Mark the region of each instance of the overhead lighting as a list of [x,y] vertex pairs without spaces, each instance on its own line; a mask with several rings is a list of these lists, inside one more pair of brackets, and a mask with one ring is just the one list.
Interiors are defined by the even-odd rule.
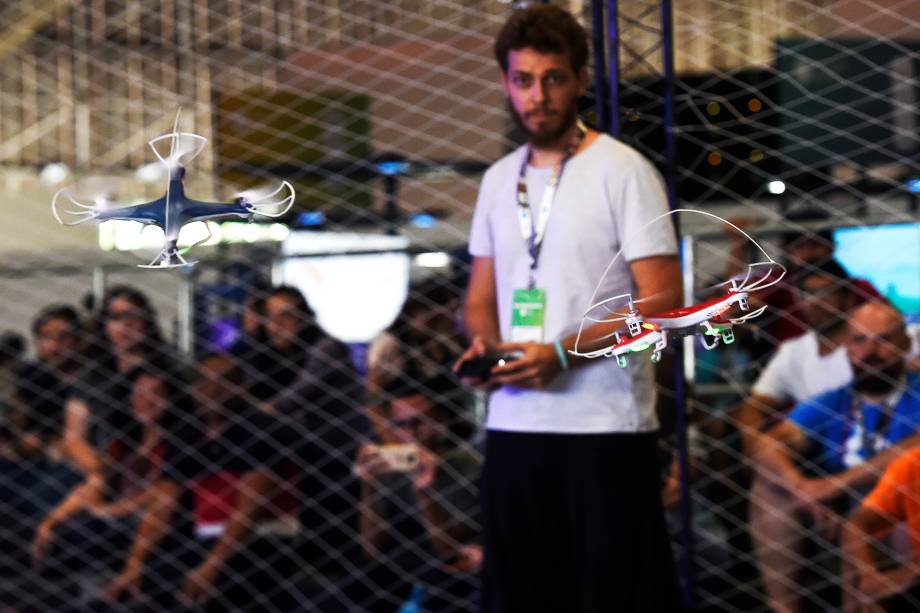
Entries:
[[414,258],[414,263],[419,266],[427,268],[447,268],[450,264],[450,256],[444,252],[426,252],[417,254]]
[[42,183],[49,186],[54,186],[58,185],[66,180],[70,174],[70,168],[65,164],[60,162],[45,164],[40,173],[39,178]]
[[436,225],[436,221],[435,217],[427,213],[419,213],[411,216],[410,221],[411,224],[416,227],[426,229],[430,229]]
[[786,190],[786,186],[784,182],[779,180],[773,180],[768,183],[767,189],[770,194],[778,195],[783,194]]

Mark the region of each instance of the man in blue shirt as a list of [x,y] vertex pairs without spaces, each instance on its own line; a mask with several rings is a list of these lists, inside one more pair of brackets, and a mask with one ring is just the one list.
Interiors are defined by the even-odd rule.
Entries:
[[800,550],[803,524],[811,523],[819,532],[835,535],[840,525],[840,518],[831,508],[854,498],[858,499],[870,489],[889,462],[905,450],[920,443],[920,375],[906,373],[906,356],[911,345],[901,314],[887,303],[874,301],[862,305],[852,314],[846,347],[855,378],[851,384],[799,403],[784,421],[760,436],[755,445],[757,476],[752,492],[751,519],[757,559],[763,576],[769,602],[774,611],[795,611],[801,590],[795,578],[802,565]]

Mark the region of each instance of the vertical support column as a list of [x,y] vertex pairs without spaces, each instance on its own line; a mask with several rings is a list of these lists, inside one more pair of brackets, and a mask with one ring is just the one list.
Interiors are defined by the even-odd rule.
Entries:
[[[604,13],[604,0],[592,0],[592,31],[594,59],[594,76],[595,108],[597,116],[597,122],[596,129],[601,132],[607,132],[610,127],[609,121],[610,107],[608,97],[607,72],[607,58],[605,40]],[[611,38],[611,46],[616,44]]]
[[[691,492],[690,488],[687,431],[688,426],[684,372],[684,357],[683,347],[675,346],[676,353],[674,381],[676,415],[675,432],[675,443],[678,453],[679,472],[682,555],[680,561],[680,571],[683,581],[685,608],[689,611],[694,609],[695,576],[695,563]],[[669,210],[678,209],[677,180],[677,164],[675,134],[674,101],[675,93],[674,46],[672,0],[662,0],[660,17],[663,76],[663,110],[665,179]],[[681,269],[686,270],[686,254],[681,250]],[[680,234],[679,220],[675,215],[674,220],[675,230]]]
[[619,66],[620,62],[619,45],[619,19],[618,0],[607,0],[606,16],[608,44],[607,61],[608,65],[607,82],[608,89],[607,100],[609,108],[608,117],[608,126],[610,134],[616,137],[620,133],[619,116],[619,85],[620,73]]
[[197,276],[194,270],[181,276],[177,300],[177,332],[176,345],[179,351],[190,359],[194,357],[195,345],[195,294],[197,282]]
[[102,266],[97,266],[93,268],[92,277],[93,310],[98,313],[102,307],[103,300],[105,295],[107,284],[107,274],[105,270]]

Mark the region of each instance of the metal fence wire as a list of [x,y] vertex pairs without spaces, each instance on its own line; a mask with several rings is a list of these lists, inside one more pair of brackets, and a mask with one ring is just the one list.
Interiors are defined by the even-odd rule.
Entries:
[[[491,43],[516,3],[481,0],[152,0],[11,1],[0,4],[0,174],[5,192],[0,357],[0,609],[12,611],[130,610],[365,611],[477,611],[482,552],[478,494],[487,398],[457,381],[451,367],[468,345],[461,318],[470,261],[465,246],[478,185],[487,166],[522,142],[506,106]],[[645,153],[667,179],[674,204],[719,214],[751,234],[789,270],[782,284],[751,298],[767,315],[735,329],[734,342],[708,351],[694,338],[657,364],[662,495],[688,602],[699,611],[920,610],[917,455],[920,427],[920,267],[918,99],[920,5],[916,1],[797,0],[588,2],[564,1],[598,45],[582,117]],[[197,199],[223,201],[288,180],[298,196],[282,220],[186,226],[179,245],[198,260],[197,267],[168,271],[139,270],[162,246],[163,234],[126,221],[61,229],[50,214],[51,196],[66,185],[84,202],[138,203],[161,196],[165,179],[146,142],[170,130],[181,106],[180,128],[209,140],[187,171],[186,187]],[[742,235],[706,216],[679,215],[685,303],[699,302],[758,257]]]

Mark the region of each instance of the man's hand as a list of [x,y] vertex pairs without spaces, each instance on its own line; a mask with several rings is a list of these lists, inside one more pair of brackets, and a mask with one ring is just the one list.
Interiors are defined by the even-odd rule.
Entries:
[[378,446],[371,443],[365,443],[359,448],[353,470],[358,479],[367,484],[372,484],[376,483],[380,475],[385,474],[387,467],[387,463],[381,455]]
[[831,478],[803,478],[792,488],[792,492],[801,505],[802,509],[812,516],[814,523],[813,529],[818,533],[829,539],[835,539],[842,525],[843,517],[827,505],[840,491],[840,486]]
[[496,348],[498,352],[503,354],[518,352],[522,354],[520,358],[509,362],[502,366],[497,366],[492,369],[491,381],[500,385],[507,385],[522,388],[541,389],[549,385],[556,376],[562,369],[555,348],[551,344],[529,343],[503,343]]
[[826,502],[833,498],[840,491],[840,487],[833,478],[803,478],[794,485],[793,492],[797,499],[806,507],[810,507],[817,503]]
[[136,567],[132,565],[127,567],[117,576],[110,582],[103,592],[102,599],[113,604],[117,603],[124,598],[134,601],[138,601],[142,598],[141,585],[142,573],[140,567]]
[[436,476],[439,463],[439,457],[432,452],[420,446],[418,452],[418,465],[413,475],[413,485],[416,490],[427,490],[434,482]]
[[[464,361],[495,352],[492,346],[482,336],[474,336],[469,347],[460,357],[455,363],[452,370],[457,373],[461,365]],[[483,381],[477,378],[471,378],[465,377],[462,382],[471,387],[484,391],[492,391],[500,386],[492,380]]]
[[188,575],[179,595],[180,600],[190,606],[197,606],[205,603],[215,596],[215,591],[216,583],[219,573],[219,569],[205,561]]
[[458,559],[448,567],[453,571],[473,574],[478,573],[482,565],[483,555],[482,547],[479,545],[466,545],[461,547],[458,552]]
[[37,527],[31,547],[31,558],[33,567],[39,567],[50,545],[56,523],[49,518],[47,518]]

